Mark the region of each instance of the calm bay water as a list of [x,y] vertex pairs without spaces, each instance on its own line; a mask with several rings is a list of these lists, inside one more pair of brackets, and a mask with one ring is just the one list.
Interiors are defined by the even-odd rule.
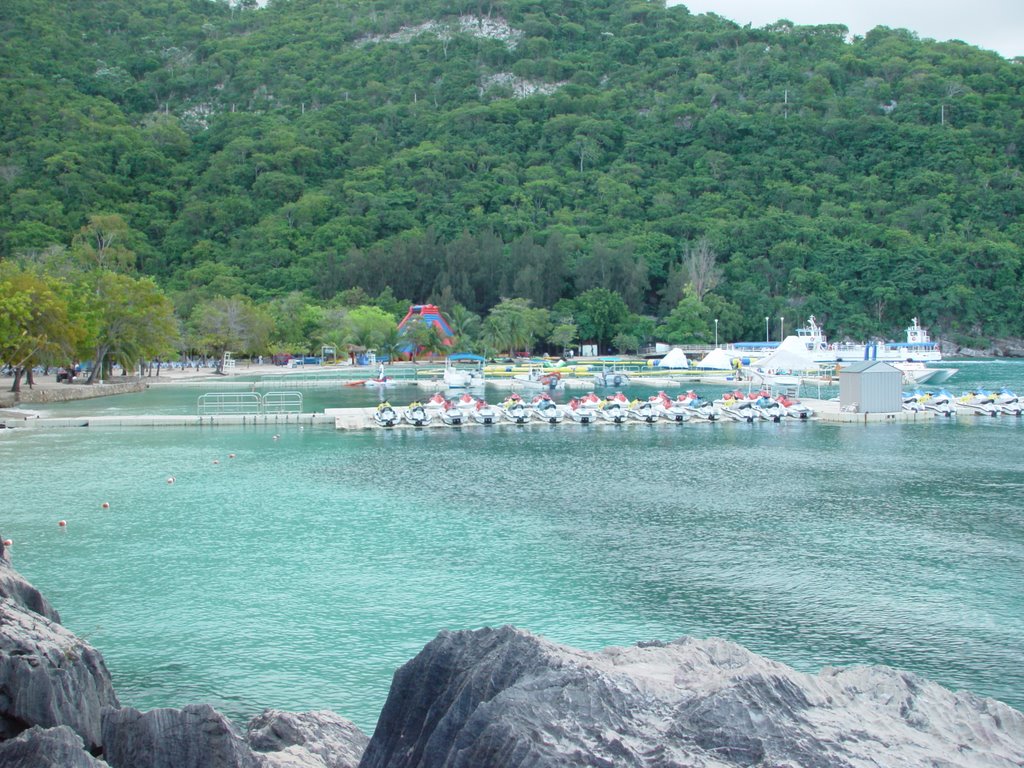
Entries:
[[[123,703],[142,708],[208,701],[240,721],[269,706],[291,709],[332,708],[370,732],[396,670],[440,630],[512,623],[582,649],[691,635],[724,637],[809,672],[828,664],[886,663],[1024,708],[1024,422],[963,416],[921,424],[836,426],[817,423],[556,427],[338,433],[329,428],[81,429],[0,432],[1,533],[14,540],[13,564],[46,594],[68,626],[103,651]],[[155,389],[139,395],[78,403],[75,412],[194,409],[197,390]],[[1008,384],[1024,391],[1024,363],[965,363],[950,388]],[[376,401],[376,391],[310,391],[306,410]],[[389,393],[397,404],[416,396],[403,390]]]

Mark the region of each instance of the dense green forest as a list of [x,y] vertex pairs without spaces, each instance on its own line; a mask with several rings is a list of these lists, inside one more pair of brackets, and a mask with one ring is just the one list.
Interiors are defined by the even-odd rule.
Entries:
[[393,314],[426,300],[456,311],[466,329],[498,307],[545,310],[549,341],[709,341],[713,317],[723,340],[763,337],[766,316],[792,327],[814,313],[833,337],[893,337],[915,315],[936,334],[967,344],[1024,335],[1024,64],[959,42],[921,41],[910,31],[881,27],[855,38],[842,25],[798,26],[784,20],[760,29],[641,0],[272,0],[266,8],[205,0],[98,0],[70,3],[5,0],[0,9],[0,260],[52,275],[94,274],[66,290],[97,294],[95,270],[112,271],[142,288],[151,308],[153,291],[169,296],[178,320],[194,330],[221,302],[276,318],[278,342],[306,338],[325,318],[370,304]]

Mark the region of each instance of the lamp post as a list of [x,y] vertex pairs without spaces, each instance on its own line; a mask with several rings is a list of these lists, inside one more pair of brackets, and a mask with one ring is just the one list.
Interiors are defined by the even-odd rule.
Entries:
[[769,317],[767,316],[765,317],[766,335],[766,344],[768,344],[770,340],[769,333]]
[[784,317],[780,316],[780,341],[784,339],[785,338],[784,331]]
[[717,350],[718,346],[718,325],[719,321],[716,317],[714,320],[715,328],[715,347]]

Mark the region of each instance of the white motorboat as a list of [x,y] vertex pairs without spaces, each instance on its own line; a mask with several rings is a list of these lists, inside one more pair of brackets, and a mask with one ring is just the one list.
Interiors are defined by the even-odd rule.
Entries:
[[484,358],[478,355],[467,353],[458,353],[447,357],[443,377],[446,388],[453,389],[466,389],[483,387],[485,383],[485,376],[483,368]]
[[477,407],[478,400],[475,396],[468,392],[463,392],[452,400],[468,413]]
[[920,412],[926,410],[924,401],[927,399],[927,394],[918,391],[912,392],[902,392],[901,397],[902,405],[902,409],[911,412]]
[[560,423],[563,419],[563,415],[561,411],[547,393],[541,393],[533,398],[531,405],[535,415],[540,420],[553,424]]
[[514,393],[502,403],[501,409],[505,417],[510,421],[516,424],[525,424],[529,422],[531,417],[531,409],[527,407],[518,394]]
[[760,419],[779,423],[787,415],[785,407],[778,401],[770,396],[768,392],[762,391],[754,401],[752,406]]
[[1024,414],[1024,404],[1014,392],[1006,387],[1001,387],[998,393],[996,393],[994,402],[1000,409],[1002,413],[1018,417]]
[[948,417],[956,416],[956,407],[953,396],[947,390],[941,390],[936,393],[926,393],[926,397],[922,400],[925,410]]
[[654,423],[658,421],[660,417],[660,410],[654,402],[648,401],[633,401],[628,410],[629,415],[636,419],[645,423]]
[[446,425],[455,426],[461,425],[469,421],[469,413],[454,400],[447,400],[439,412],[440,418]]
[[406,421],[410,424],[417,427],[423,427],[427,426],[431,423],[432,418],[422,403],[414,401],[407,406],[403,415]]
[[894,361],[889,364],[902,372],[905,382],[912,386],[926,384],[940,384],[947,380],[959,370],[954,368],[932,368],[919,361]]
[[471,412],[472,420],[484,425],[491,425],[497,423],[500,417],[499,410],[481,398],[477,400],[475,406]]
[[759,419],[759,414],[753,409],[753,400],[738,391],[726,393],[722,398],[713,401],[723,416],[735,421],[745,421],[749,423]]
[[659,411],[661,417],[669,421],[680,423],[690,420],[691,414],[689,410],[681,402],[672,400],[664,391],[660,391],[650,397],[649,401],[655,404]]
[[[788,368],[792,366],[764,365],[777,350],[784,348],[803,352],[810,361],[816,364],[832,366],[870,360],[881,360],[889,363],[902,362],[936,363],[942,360],[942,354],[938,343],[931,340],[928,333],[920,324],[918,318],[913,318],[910,325],[905,329],[905,339],[901,341],[858,343],[829,343],[823,330],[817,323],[815,317],[810,316],[806,326],[797,329],[795,336],[788,336],[781,342],[743,342],[729,345],[725,348],[728,355],[744,360],[744,364],[761,368]],[[933,375],[930,383],[939,383],[955,373],[957,369],[938,369],[945,372]]]
[[798,400],[793,399],[782,393],[774,399],[784,408],[788,417],[803,420],[810,419],[813,415],[813,409]]
[[984,390],[979,390],[976,392],[967,392],[956,399],[956,407],[979,415],[998,416],[1001,412],[1001,408],[995,402],[995,395]]
[[529,388],[536,388],[553,391],[565,389],[565,383],[560,372],[546,372],[542,369],[538,367],[533,367],[527,373],[517,374],[513,374],[513,381],[522,386]]
[[629,415],[630,400],[620,391],[618,391],[601,401],[599,405],[599,413],[605,419],[614,423],[622,423],[626,421]]
[[928,333],[919,323],[918,317],[913,318],[910,325],[905,330],[905,340],[901,342],[885,342],[860,344],[840,343],[829,344],[822,329],[817,325],[814,316],[810,316],[807,327],[797,329],[797,335],[804,343],[806,349],[812,353],[816,361],[828,363],[844,362],[848,363],[869,360],[881,360],[887,362],[936,362],[942,359],[938,343],[931,340]]
[[630,378],[627,372],[623,370],[605,366],[602,370],[594,374],[595,385],[602,388],[619,387],[627,386],[630,382]]
[[710,402],[703,398],[692,389],[684,393],[677,396],[674,403],[680,406],[684,409],[693,417],[700,418],[709,421],[713,421],[720,420],[722,415],[719,407],[716,403]]
[[386,427],[390,427],[394,426],[400,422],[401,418],[399,414],[387,401],[379,403],[373,415],[373,419],[378,426]]
[[597,404],[591,402],[585,398],[574,398],[569,402],[565,411],[573,421],[584,424],[594,423],[598,417],[598,408]]

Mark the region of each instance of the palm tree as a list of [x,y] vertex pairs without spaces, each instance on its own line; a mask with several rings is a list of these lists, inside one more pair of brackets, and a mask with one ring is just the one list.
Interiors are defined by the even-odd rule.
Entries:
[[405,335],[409,342],[413,346],[412,355],[414,361],[420,352],[431,354],[443,352],[446,347],[438,329],[431,323],[427,322],[421,317],[413,316],[405,327],[406,331]]
[[447,315],[446,319],[454,335],[457,348],[464,349],[469,349],[473,347],[481,326],[480,317],[460,304],[455,304]]
[[403,345],[403,340],[396,326],[395,328],[388,331],[380,341],[378,347],[381,355],[387,357],[390,361],[394,362],[400,353]]

